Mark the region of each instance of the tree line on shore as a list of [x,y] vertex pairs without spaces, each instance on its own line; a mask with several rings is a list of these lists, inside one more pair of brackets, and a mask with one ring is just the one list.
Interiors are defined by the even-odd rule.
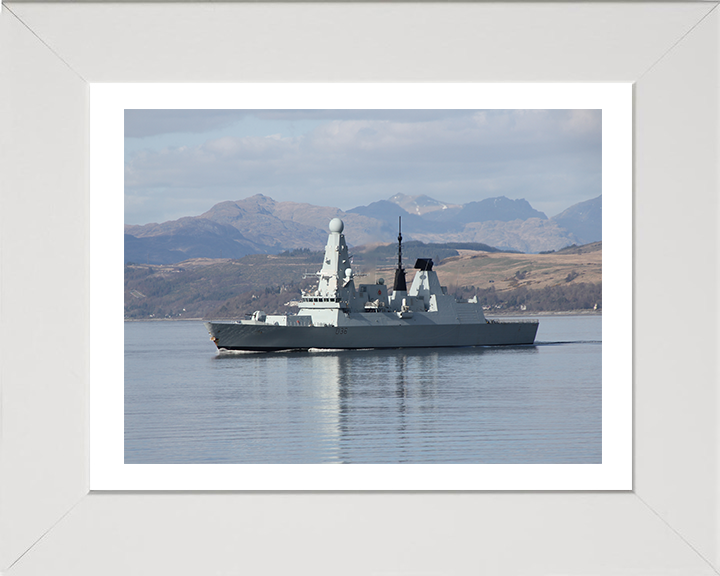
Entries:
[[[523,312],[529,313],[536,312],[586,310],[602,310],[602,284],[580,283],[552,286],[539,289],[530,289],[522,287],[506,291],[496,291],[494,287],[482,289],[471,286],[450,286],[447,291],[459,299],[472,299],[475,295],[486,311]],[[268,288],[246,292],[224,303],[209,315],[214,318],[239,318],[256,310],[262,310],[267,313],[280,314],[297,312],[297,307],[286,305],[290,302],[299,301],[301,294],[299,285]]]
[[[317,280],[314,274],[304,274],[303,270],[311,269],[308,259],[316,260],[315,254],[308,250],[299,250],[295,253],[271,258],[264,255],[246,257],[242,260],[220,260],[207,265],[162,267],[127,264],[125,268],[125,317],[129,319],[172,318],[240,318],[257,310],[278,314],[295,313],[303,290],[309,290]],[[493,286],[483,288],[471,285],[450,285],[448,292],[459,299],[470,299],[476,296],[486,311],[515,312],[525,313],[582,310],[602,310],[602,283],[577,282],[577,272],[572,272],[557,284],[541,288],[531,288],[516,285],[510,289],[498,290]],[[526,272],[521,270],[514,275],[518,282],[525,280]]]
[[506,291],[496,291],[494,287],[482,289],[473,286],[449,287],[449,292],[459,299],[471,298],[476,295],[480,304],[485,308],[491,310],[523,311],[532,312],[584,310],[600,310],[602,306],[602,283],[564,283],[537,289],[530,289],[525,286]]

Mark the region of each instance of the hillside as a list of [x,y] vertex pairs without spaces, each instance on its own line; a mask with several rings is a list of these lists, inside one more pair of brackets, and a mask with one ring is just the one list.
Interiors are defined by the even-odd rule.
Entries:
[[593,199],[573,205],[561,213],[551,219],[560,227],[565,229],[570,233],[577,237],[579,242],[583,244],[602,240],[602,197],[599,196]]
[[[257,254],[237,259],[193,259],[174,265],[129,264],[125,266],[125,317],[129,319],[168,318],[238,318],[255,310],[280,313],[293,311],[292,302],[298,300],[302,290],[314,284],[323,253],[302,249],[277,255]],[[433,256],[441,283],[458,296],[465,298],[475,295],[494,310],[543,310],[591,309],[597,303],[601,308],[602,244],[596,243],[545,254],[523,254],[503,252],[478,245],[428,245],[409,243],[404,248],[404,260],[409,280],[415,275],[411,267],[418,256]],[[379,277],[391,278],[397,256],[394,245],[375,245],[354,250],[354,268],[358,274],[365,274],[357,282],[375,282]]]
[[496,291],[504,291],[522,287],[534,290],[569,282],[602,283],[602,248],[591,249],[574,251],[572,250],[543,254],[486,253],[462,250],[459,256],[447,258],[438,266],[438,273],[449,285],[472,285],[488,289],[492,283]]
[[429,231],[424,233],[414,233],[413,238],[425,242],[481,242],[503,249],[534,253],[561,249],[566,246],[580,243],[574,235],[561,228],[552,220],[536,218],[530,218],[526,220],[516,220],[508,222],[496,221],[474,222],[466,224],[463,228],[449,233],[440,234]]
[[470,202],[461,206],[443,203],[426,196],[406,196],[399,194],[389,198],[345,211],[333,207],[286,201],[279,202],[267,196],[257,195],[240,200],[220,202],[199,216],[190,216],[167,222],[125,226],[125,262],[152,264],[172,264],[195,258],[239,258],[254,254],[277,254],[283,251],[301,248],[322,250],[327,236],[327,224],[334,216],[344,220],[348,244],[352,246],[393,241],[397,235],[398,221],[402,217],[404,239],[429,243],[474,242],[516,251],[536,253],[601,239],[601,197],[572,206],[556,217],[549,219],[523,199],[512,200],[503,196]]

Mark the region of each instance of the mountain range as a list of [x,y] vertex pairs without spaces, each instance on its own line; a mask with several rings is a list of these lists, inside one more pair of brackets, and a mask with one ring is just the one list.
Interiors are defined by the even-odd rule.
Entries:
[[602,196],[573,205],[552,219],[535,209],[524,199],[509,199],[503,196],[476,201],[461,205],[447,204],[424,195],[412,196],[398,194],[390,198],[344,211],[334,207],[292,202],[278,202],[264,195],[256,195],[242,200],[220,202],[203,214],[166,222],[141,225],[125,225],[125,262],[171,264],[194,258],[239,258],[251,254],[277,254],[284,251],[302,248],[321,251],[327,240],[327,224],[334,216],[344,220],[348,242],[355,246],[377,243],[395,242],[398,230],[398,217],[402,218],[403,239],[432,243],[459,242],[483,243],[501,249],[532,253],[556,250],[575,244],[584,244],[602,240]]

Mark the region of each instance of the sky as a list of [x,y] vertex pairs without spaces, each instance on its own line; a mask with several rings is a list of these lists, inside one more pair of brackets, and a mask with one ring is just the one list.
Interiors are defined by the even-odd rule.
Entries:
[[143,224],[199,215],[219,202],[262,194],[279,201],[303,202],[346,210],[401,194],[424,195],[449,204],[461,204],[499,196],[525,200],[551,218],[572,205],[601,195],[601,110],[125,110],[125,224]]

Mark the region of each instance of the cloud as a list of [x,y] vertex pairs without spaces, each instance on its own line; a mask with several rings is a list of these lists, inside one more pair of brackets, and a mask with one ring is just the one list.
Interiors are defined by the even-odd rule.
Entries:
[[563,129],[566,133],[593,135],[597,134],[601,128],[601,115],[600,111],[592,110],[570,110],[561,125]]
[[[551,216],[578,202],[601,194],[601,111],[534,110],[514,111],[510,110],[296,111],[246,111],[216,116],[191,115],[182,122],[183,131],[193,124],[198,130],[216,123],[237,121],[243,113],[271,120],[266,136],[226,136],[210,139],[200,144],[141,151],[127,155],[125,175],[126,196],[144,198],[142,203],[128,202],[128,217],[135,223],[156,219],[129,208],[142,205],[145,211],[173,203],[172,197],[189,203],[193,193],[204,201],[236,200],[259,192],[280,200],[296,200],[336,206],[346,209],[389,197],[396,193],[427,194],[445,202],[462,203],[499,195],[527,199],[535,207]],[[277,132],[278,122],[312,119],[323,119],[312,129],[296,137]]]
[[289,122],[309,120],[313,121],[348,120],[356,119],[365,120],[391,120],[395,122],[419,122],[456,117],[467,117],[472,111],[460,110],[284,110],[190,110],[126,109],[125,114],[125,138],[142,138],[167,134],[194,133],[202,133],[229,127],[246,118],[251,117],[265,121],[275,120]]
[[225,128],[236,123],[249,113],[244,111],[232,110],[165,110],[143,109],[125,109],[125,138],[141,138],[165,134],[182,133],[201,133],[213,130]]
[[459,109],[443,109],[419,110],[407,109],[403,110],[389,109],[359,109],[355,110],[341,109],[332,109],[330,110],[260,110],[248,111],[258,118],[266,120],[285,120],[290,121],[313,120],[323,120],[327,121],[334,120],[344,121],[353,120],[371,120],[399,122],[403,123],[414,122],[424,122],[449,118],[461,118],[471,116],[476,111]]

